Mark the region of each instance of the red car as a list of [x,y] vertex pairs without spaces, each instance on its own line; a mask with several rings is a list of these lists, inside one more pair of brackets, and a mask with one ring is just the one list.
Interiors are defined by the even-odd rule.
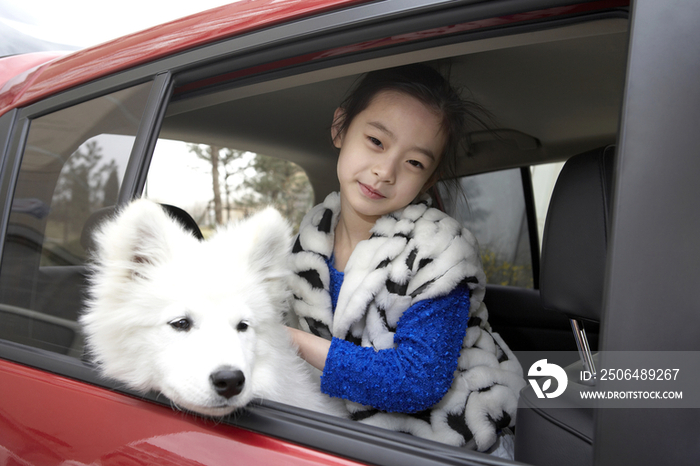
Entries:
[[[212,420],[177,411],[159,394],[137,395],[100,376],[84,355],[78,320],[86,283],[90,215],[104,206],[116,206],[142,195],[187,209],[204,230],[215,210],[230,216],[234,171],[221,173],[220,205],[209,204],[211,184],[200,188],[194,147],[223,148],[237,154],[262,154],[295,163],[305,175],[309,199],[291,208],[299,212],[337,188],[334,153],[328,139],[331,115],[347,89],[365,71],[423,61],[439,68],[493,114],[494,131],[473,133],[471,151],[458,168],[469,205],[441,191],[435,197],[478,236],[489,281],[486,300],[492,325],[519,356],[526,374],[536,355],[577,353],[577,341],[603,353],[597,364],[605,370],[605,351],[699,351],[700,215],[696,181],[700,173],[697,137],[700,114],[700,3],[692,0],[518,0],[464,1],[253,0],[230,4],[71,54],[47,53],[0,57],[0,465],[157,464],[513,464],[503,459],[270,402],[259,403],[227,418]],[[592,409],[574,404],[553,411],[531,406],[532,386],[522,392],[515,432],[515,460],[540,465],[698,464],[698,409]],[[595,154],[605,160],[608,178],[593,191],[605,194],[605,206],[597,210],[603,246],[589,251],[592,236],[568,225],[587,213],[577,205],[596,196],[585,190],[562,202],[558,192],[577,185],[579,154]],[[551,188],[562,165],[568,159],[554,193]]]

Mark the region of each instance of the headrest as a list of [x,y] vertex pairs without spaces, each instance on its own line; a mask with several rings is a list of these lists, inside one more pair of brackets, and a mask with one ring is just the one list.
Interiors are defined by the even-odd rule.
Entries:
[[[93,233],[102,222],[115,216],[116,206],[108,206],[100,209],[94,212],[87,220],[84,226],[81,234],[80,243],[85,251],[92,251],[95,246],[93,237]],[[191,232],[194,237],[200,241],[204,239],[200,229],[195,220],[184,210],[176,206],[165,204],[160,204],[171,217],[180,222],[185,229]]]
[[160,204],[169,214],[173,218],[179,222],[187,231],[191,232],[194,237],[200,241],[204,239],[203,235],[197,223],[188,212],[176,206],[167,204]]
[[614,148],[610,146],[571,157],[565,164],[558,178],[552,195],[544,229],[540,281],[540,289],[543,306],[547,309],[559,311],[570,317],[596,321],[600,321],[602,305],[608,239],[609,217],[611,202]]

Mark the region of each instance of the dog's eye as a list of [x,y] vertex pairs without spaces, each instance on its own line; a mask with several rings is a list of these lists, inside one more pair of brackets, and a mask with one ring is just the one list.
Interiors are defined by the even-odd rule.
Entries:
[[246,331],[248,329],[249,325],[246,321],[240,321],[236,327],[236,329],[237,331],[242,332]]
[[182,331],[187,331],[191,329],[192,323],[190,319],[188,318],[179,318],[169,322],[170,326],[177,330]]

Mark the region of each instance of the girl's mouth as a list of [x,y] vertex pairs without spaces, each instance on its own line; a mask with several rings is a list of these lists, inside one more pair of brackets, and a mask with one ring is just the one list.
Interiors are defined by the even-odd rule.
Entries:
[[364,195],[370,199],[374,200],[378,200],[386,197],[380,193],[369,186],[364,184],[360,182],[358,182],[361,191],[363,195]]

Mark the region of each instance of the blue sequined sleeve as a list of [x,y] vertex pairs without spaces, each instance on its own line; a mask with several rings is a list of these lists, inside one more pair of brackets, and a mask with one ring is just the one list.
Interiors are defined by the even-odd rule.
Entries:
[[341,339],[333,338],[326,362],[321,382],[321,390],[328,395],[346,399],[385,411],[408,413],[422,411],[439,402],[451,386],[467,325],[469,306],[469,293],[467,288],[459,287],[446,296],[418,302],[405,311],[398,323],[394,339],[395,348],[376,351],[370,347],[362,347]]

